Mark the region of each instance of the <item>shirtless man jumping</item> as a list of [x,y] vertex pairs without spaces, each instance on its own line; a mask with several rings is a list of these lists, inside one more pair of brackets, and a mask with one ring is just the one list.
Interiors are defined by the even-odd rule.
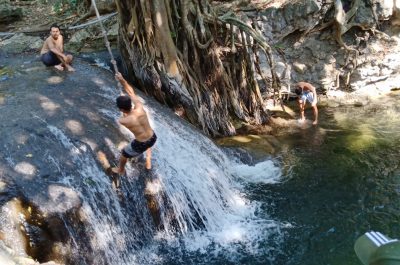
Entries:
[[60,28],[56,25],[52,25],[50,29],[50,36],[46,39],[40,52],[41,56],[41,61],[47,66],[54,66],[58,70],[62,71],[64,68],[70,71],[75,71],[70,65],[73,59],[73,56],[69,54],[65,54],[64,52],[63,37],[60,33]]
[[[146,151],[146,168],[151,170],[151,147],[155,144],[157,137],[150,125],[146,112],[143,107],[143,104],[135,94],[132,88],[119,72],[115,76],[117,80],[121,83],[124,89],[129,96],[124,95],[117,98],[116,101],[117,106],[122,113],[122,117],[119,119],[119,123],[127,128],[134,134],[135,138],[132,142],[123,148],[119,161],[118,167],[112,168],[112,171],[120,175],[124,175],[125,171],[125,165],[128,159],[139,156]],[[134,107],[132,109],[132,102],[134,103]]]

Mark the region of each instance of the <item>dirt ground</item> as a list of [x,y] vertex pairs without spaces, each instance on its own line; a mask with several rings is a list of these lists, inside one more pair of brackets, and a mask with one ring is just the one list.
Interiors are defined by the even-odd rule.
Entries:
[[80,17],[80,12],[73,12],[66,6],[63,7],[56,3],[60,1],[52,0],[44,0],[24,1],[19,0],[11,2],[13,6],[18,8],[18,7],[23,9],[23,16],[21,20],[15,21],[7,25],[7,31],[10,32],[27,32],[25,33],[34,32],[47,31],[50,26],[55,23],[61,26],[67,25],[72,23]]

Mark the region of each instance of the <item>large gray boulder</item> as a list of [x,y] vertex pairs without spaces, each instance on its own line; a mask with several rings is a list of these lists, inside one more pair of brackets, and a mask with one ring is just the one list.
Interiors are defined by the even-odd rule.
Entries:
[[21,8],[18,8],[11,6],[9,2],[4,0],[0,0],[0,25],[5,24],[21,19],[23,15],[23,12]]
[[[96,50],[101,50],[105,49],[104,37],[103,36],[99,25],[95,24],[83,29],[78,30],[72,34],[71,38],[65,43],[65,50],[72,52],[86,52]],[[118,24],[115,18],[109,21],[105,21],[104,25],[106,29],[107,37],[112,47],[116,47],[118,36]]]
[[39,37],[32,36],[28,36],[22,33],[18,33],[13,36],[12,37],[1,42],[0,43],[0,50],[2,50],[8,53],[19,53],[31,51],[39,51],[43,44],[43,40]]
[[[334,0],[304,0],[302,1],[286,1],[280,6],[274,6],[262,11],[257,19],[262,33],[269,43],[275,48],[279,48],[281,52],[273,49],[273,57],[276,63],[275,69],[282,85],[282,90],[292,87],[297,81],[307,81],[315,85],[320,93],[327,93],[328,97],[332,95],[336,97],[341,89],[347,90],[345,94],[357,100],[362,95],[369,98],[378,97],[400,87],[400,74],[398,54],[400,53],[400,38],[399,31],[396,25],[400,25],[400,0],[377,0],[371,5],[361,0],[358,9],[351,22],[361,27],[350,27],[348,31],[341,34],[342,40],[352,50],[347,50],[337,41],[335,27],[326,22],[333,19],[332,6]],[[261,62],[261,68],[265,75],[270,78],[269,67],[264,56],[260,56]],[[376,24],[380,25],[379,30],[376,30]],[[392,23],[383,23],[388,20]],[[356,57],[355,50],[359,51]],[[352,58],[355,63],[351,63]]]

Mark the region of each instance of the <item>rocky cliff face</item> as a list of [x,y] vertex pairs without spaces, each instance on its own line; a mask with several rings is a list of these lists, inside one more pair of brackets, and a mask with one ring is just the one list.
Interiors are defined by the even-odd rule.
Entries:
[[[257,14],[258,25],[266,39],[276,48],[274,56],[277,62],[276,69],[281,78],[284,89],[290,90],[291,85],[299,81],[305,80],[316,85],[319,91],[325,93],[332,98],[342,101],[353,102],[362,98],[366,99],[384,94],[400,87],[399,71],[400,59],[399,53],[400,49],[400,30],[399,26],[400,10],[400,1],[374,1],[372,5],[365,1],[361,1],[356,13],[350,20],[342,37],[345,46],[339,44],[336,37],[337,30],[335,26],[332,5],[333,1],[307,0],[303,1],[293,1],[269,8]],[[350,12],[350,1],[343,1],[343,9],[346,15]],[[268,65],[264,63],[264,71],[267,76],[269,72]],[[347,93],[338,92],[340,90]]]
[[[396,55],[400,53],[400,0],[383,0],[375,1],[371,4],[367,1],[360,1],[357,11],[353,17],[348,22],[346,30],[342,36],[344,46],[337,42],[337,28],[334,22],[333,0],[324,1],[320,0],[305,0],[301,1],[282,1],[265,9],[245,13],[246,19],[256,21],[257,26],[267,40],[274,48],[275,69],[281,79],[283,92],[290,92],[293,84],[299,81],[305,80],[315,85],[320,93],[327,94],[330,98],[345,102],[363,101],[372,97],[376,97],[399,88],[400,84],[399,74],[400,56]],[[66,47],[69,51],[76,52],[95,49],[103,49],[103,42],[97,24],[86,28],[70,32]],[[40,49],[41,44],[38,38],[24,36],[19,34],[0,42],[0,49],[9,52],[20,52]],[[117,41],[117,24],[115,19],[107,22],[109,39],[112,43]],[[265,58],[260,57],[264,62],[262,69],[266,77],[270,77],[270,70]],[[351,1],[343,1],[342,5],[346,16],[350,11]],[[13,19],[14,15],[10,15],[4,19]]]

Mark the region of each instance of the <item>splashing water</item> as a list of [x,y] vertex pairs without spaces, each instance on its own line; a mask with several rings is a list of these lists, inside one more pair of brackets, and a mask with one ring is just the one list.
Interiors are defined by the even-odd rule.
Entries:
[[[91,240],[91,248],[104,254],[108,264],[161,263],[165,261],[166,252],[174,256],[179,255],[177,249],[183,249],[190,252],[207,254],[212,249],[212,256],[219,256],[222,252],[225,259],[236,261],[244,252],[255,256],[277,251],[283,238],[278,222],[255,216],[259,205],[247,199],[245,194],[241,193],[238,180],[242,181],[272,183],[277,182],[280,176],[279,168],[270,161],[264,161],[252,167],[231,162],[227,156],[210,140],[165,111],[161,112],[150,105],[148,112],[154,129],[158,137],[154,150],[152,176],[158,180],[152,187],[160,206],[162,229],[151,236],[153,228],[148,220],[150,216],[142,214],[140,224],[131,224],[125,212],[133,213],[121,206],[115,193],[111,188],[110,184],[92,157],[86,145],[75,145],[60,129],[48,125],[49,129],[64,147],[69,150],[80,177],[90,185],[75,188],[80,191],[83,202],[82,208],[91,225],[90,229],[93,236]],[[99,111],[108,118],[116,120],[118,113],[103,109]],[[129,194],[138,188],[134,181],[126,181]],[[144,234],[150,245],[146,248],[139,248]],[[146,234],[131,232],[142,228],[142,224],[147,224]],[[259,245],[267,239],[271,237],[271,245],[267,247]],[[127,172],[138,172],[133,166],[128,163]],[[129,139],[133,136],[127,131],[123,130],[125,137]],[[134,200],[144,200],[137,192]],[[276,253],[267,255],[266,259],[272,259]],[[118,148],[112,147],[117,157]],[[133,214],[137,214],[143,209],[136,209]],[[140,203],[137,207],[146,207]]]
[[[283,239],[282,229],[285,225],[273,220],[260,211],[259,203],[248,198],[242,183],[278,183],[281,175],[279,168],[269,160],[252,166],[237,164],[210,140],[172,113],[151,100],[145,102],[150,119],[158,138],[153,150],[153,168],[149,174],[154,181],[146,187],[143,165],[128,163],[126,177],[121,179],[121,190],[117,192],[113,189],[110,180],[97,160],[92,146],[104,144],[115,157],[119,156],[120,144],[132,139],[132,134],[116,124],[118,114],[114,101],[118,91],[110,86],[111,73],[101,70],[85,69],[77,61],[76,69],[94,78],[81,79],[78,75],[67,75],[60,84],[47,83],[47,76],[53,76],[52,72],[41,71],[34,90],[24,94],[25,83],[17,84],[16,90],[21,91],[20,98],[28,94],[33,103],[25,104],[26,113],[32,113],[32,117],[23,117],[14,124],[5,119],[7,127],[17,131],[27,141],[17,151],[14,144],[16,137],[7,134],[3,144],[5,152],[2,156],[5,164],[19,175],[15,178],[23,187],[35,189],[36,180],[48,186],[37,197],[48,203],[47,210],[51,213],[60,215],[68,233],[74,264],[118,265],[129,264],[187,264],[187,260],[196,263],[240,262],[246,256],[270,265],[280,249]],[[160,226],[156,225],[148,206],[146,192],[151,193],[159,206]],[[50,204],[52,197],[59,199],[69,195],[79,200],[79,204],[70,215],[68,203]],[[3,107],[4,117],[13,115],[18,98],[10,96]],[[63,121],[68,119],[83,126],[78,133],[69,130]],[[48,103],[59,107],[49,110],[48,105],[37,104],[45,94]],[[104,72],[110,75],[110,80],[104,79]],[[109,135],[121,130],[114,138]],[[50,180],[43,180],[42,176],[48,176]],[[29,152],[33,157],[24,156]],[[27,179],[19,178],[20,174]]]

